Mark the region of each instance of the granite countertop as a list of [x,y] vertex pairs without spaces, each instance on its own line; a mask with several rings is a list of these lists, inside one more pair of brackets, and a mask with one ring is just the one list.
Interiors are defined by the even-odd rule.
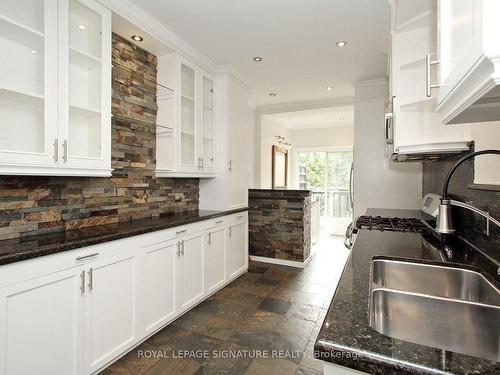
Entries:
[[225,211],[211,211],[205,210],[166,215],[162,217],[149,219],[143,219],[135,221],[89,227],[61,232],[19,238],[0,241],[0,265],[3,265],[79,248],[165,229],[197,222],[247,210],[247,208]]
[[[445,352],[438,349],[388,337],[372,329],[369,324],[369,301],[371,262],[373,256],[381,256],[413,259],[419,261],[443,262],[441,243],[429,234],[387,232],[360,230],[345,268],[315,344],[315,356],[320,359],[367,373],[378,374],[496,374],[500,373],[500,363],[452,352]],[[453,261],[482,272],[487,277],[498,285],[498,278],[483,272],[485,259],[478,253],[468,253],[464,256],[458,255]],[[421,215],[417,211],[399,210],[380,210],[370,209],[366,214],[383,216],[414,217]]]

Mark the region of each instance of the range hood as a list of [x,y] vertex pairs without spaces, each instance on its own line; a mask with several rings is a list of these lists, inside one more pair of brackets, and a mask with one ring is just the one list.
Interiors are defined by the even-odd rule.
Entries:
[[448,157],[470,151],[473,147],[473,142],[457,142],[453,143],[439,143],[411,146],[406,146],[395,148],[391,144],[389,148],[389,157],[391,161],[400,162],[424,162],[440,160]]

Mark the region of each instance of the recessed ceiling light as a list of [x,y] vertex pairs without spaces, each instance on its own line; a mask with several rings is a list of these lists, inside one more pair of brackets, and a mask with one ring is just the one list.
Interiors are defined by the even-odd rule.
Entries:
[[82,24],[79,24],[78,27],[80,30],[85,30],[86,28],[86,26]]
[[31,50],[31,53],[34,54],[38,54],[38,51],[36,50]]
[[277,93],[273,92],[269,93],[269,97],[270,96],[274,97],[277,96]]
[[328,92],[329,91],[333,90],[333,86],[328,86],[325,88]]
[[143,37],[139,35],[133,35],[132,34],[131,39],[137,42],[141,42],[143,41]]
[[343,47],[347,45],[347,41],[339,41],[336,43],[337,47]]
[[261,62],[263,60],[262,57],[256,56],[257,57],[253,57],[253,61],[257,62]]

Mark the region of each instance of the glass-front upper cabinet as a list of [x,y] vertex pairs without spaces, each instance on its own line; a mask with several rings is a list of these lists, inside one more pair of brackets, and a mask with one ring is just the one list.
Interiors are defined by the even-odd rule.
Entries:
[[180,112],[180,155],[181,165],[184,167],[195,167],[198,165],[196,159],[196,112],[195,108],[196,94],[196,86],[195,71],[194,67],[188,66],[186,62],[181,62],[181,75]]
[[61,23],[68,32],[63,34],[65,41],[64,45],[66,52],[60,56],[67,70],[64,74],[68,79],[61,81],[61,92],[68,92],[63,100],[67,101],[60,111],[61,126],[64,130],[63,145],[63,152],[64,162],[70,167],[85,167],[102,168],[110,158],[108,154],[110,139],[111,117],[110,111],[111,105],[110,76],[111,52],[111,37],[110,32],[103,32],[110,29],[108,10],[93,1],[83,0],[67,0],[62,7],[68,7],[60,12],[64,18]]
[[0,62],[0,157],[1,161],[0,170],[1,174],[9,174],[16,171],[20,174],[27,172],[27,166],[48,165],[55,163],[57,128],[57,119],[55,109],[57,104],[57,0],[2,0],[0,8],[0,47],[2,51]]
[[0,46],[2,53],[0,64],[0,174],[106,176],[111,174],[111,15],[110,11],[93,0],[2,0],[0,7]]
[[214,111],[214,82],[213,78],[206,74],[203,74],[201,78],[202,94],[202,103],[201,126],[202,141],[200,143],[202,150],[200,150],[201,160],[201,168],[206,172],[215,167],[215,144]]

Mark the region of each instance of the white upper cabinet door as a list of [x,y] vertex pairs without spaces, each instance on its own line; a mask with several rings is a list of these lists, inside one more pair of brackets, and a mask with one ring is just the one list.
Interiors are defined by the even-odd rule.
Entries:
[[450,124],[496,121],[500,120],[500,44],[497,39],[500,34],[500,25],[498,18],[500,11],[500,0],[439,0],[438,9],[439,79],[439,87],[438,111],[441,115],[441,123]]
[[199,157],[197,150],[197,138],[199,130],[197,126],[198,119],[197,112],[197,92],[196,67],[189,62],[182,59],[180,65],[180,98],[178,106],[179,119],[178,123],[179,129],[178,137],[180,170],[198,172],[200,164],[198,159]]
[[56,374],[75,375],[83,374],[83,301],[82,268],[74,268],[0,289],[0,374],[5,375],[52,375]]
[[227,232],[226,255],[226,276],[228,279],[234,277],[246,269],[248,264],[247,245],[248,227],[246,221],[236,224],[230,225],[226,231]]
[[205,277],[205,289],[207,294],[210,294],[219,288],[225,281],[225,226],[210,229],[206,234],[205,239],[204,255],[205,263],[204,271]]
[[184,237],[180,242],[180,246],[176,260],[176,289],[179,312],[184,311],[199,301],[204,296],[203,277],[203,257],[204,237],[204,233],[198,233],[193,235]]
[[247,92],[244,88],[230,81],[228,89],[229,106],[228,109],[228,146],[228,162],[229,176],[228,181],[229,185],[229,209],[244,207],[248,206],[248,193],[247,156],[247,117],[248,105]]
[[92,0],[60,0],[59,7],[59,64],[60,68],[59,87],[60,97],[59,118],[61,157],[59,162],[62,167],[79,170],[78,175],[111,175],[111,15],[109,10]]
[[145,268],[146,294],[145,298],[146,308],[146,335],[153,332],[173,318],[176,312],[175,297],[175,263],[179,246],[179,241],[173,241],[155,245],[147,248],[145,251]]
[[2,0],[0,8],[0,46],[2,53],[0,64],[0,174],[37,174],[37,167],[55,168],[58,157],[57,149],[57,0]]
[[439,103],[444,99],[480,58],[483,52],[483,40],[481,22],[482,4],[483,0],[440,0],[438,12],[439,22],[439,54],[440,66],[439,66],[441,86],[439,92]]
[[200,130],[201,138],[199,142],[199,151],[201,167],[202,172],[207,173],[215,173],[215,114],[214,110],[215,106],[214,99],[214,78],[206,72],[202,72],[200,75],[201,97]]
[[86,285],[88,292],[86,296],[85,317],[85,330],[86,334],[85,341],[85,374],[91,374],[123,352],[136,342],[138,335],[137,318],[138,314],[137,259],[134,255],[125,254],[120,256],[93,263],[86,274]]

